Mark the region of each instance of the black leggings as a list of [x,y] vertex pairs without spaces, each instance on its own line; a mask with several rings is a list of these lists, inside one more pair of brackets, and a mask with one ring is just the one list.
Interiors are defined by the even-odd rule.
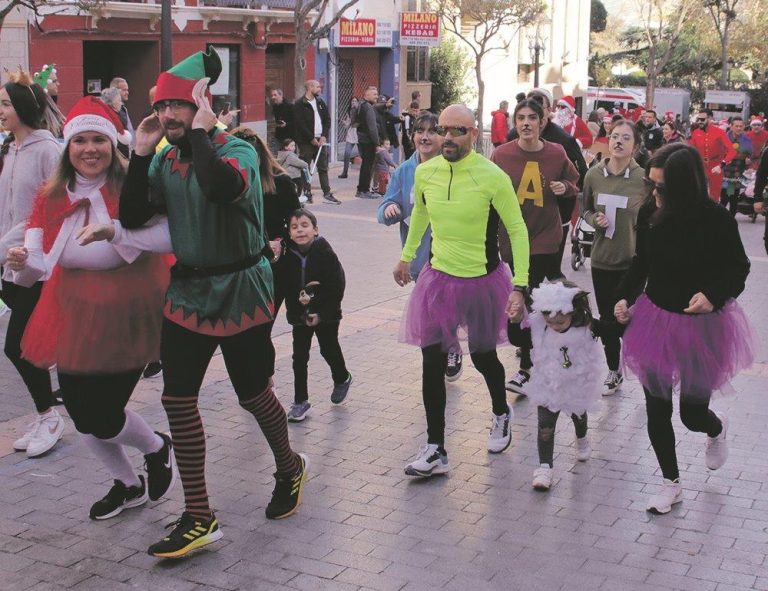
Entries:
[[28,322],[40,297],[41,292],[44,282],[38,282],[29,288],[19,286],[10,282],[2,281],[2,297],[11,310],[6,336],[4,351],[6,356],[13,364],[20,375],[32,397],[37,411],[41,413],[46,411],[54,405],[49,370],[35,367],[26,360],[21,358],[21,341]]
[[[616,290],[626,271],[622,270],[618,271],[597,269],[593,266],[591,271],[596,302],[601,321],[607,324],[616,324],[614,313],[614,308],[617,301]],[[621,343],[617,331],[604,331],[601,336],[607,363],[609,369],[615,371],[619,370]]]
[[[528,284],[531,289],[539,286],[543,282],[545,278],[551,281],[564,278],[560,265],[561,254],[556,253],[544,254],[530,255],[529,270],[529,279]],[[521,356],[520,365],[520,369],[529,370],[533,367],[529,348],[525,347],[520,347]],[[511,323],[508,323],[508,332],[511,343],[512,339],[510,332]],[[514,265],[510,262],[510,267],[514,276]]]
[[349,375],[338,339],[339,322],[322,322],[316,326],[297,325],[293,326],[293,366],[295,394],[294,399],[295,404],[308,401],[308,365],[313,334],[317,336],[321,355],[330,367],[334,384],[340,384],[346,381]]
[[[664,478],[675,481],[679,476],[675,447],[675,437],[672,422],[673,405],[671,399],[667,400],[651,394],[649,390],[643,387],[646,399],[647,423],[648,434]],[[708,437],[715,437],[722,432],[722,424],[719,418],[709,408],[708,402],[702,403],[694,403],[686,402],[682,392],[680,402],[680,418],[685,427],[691,431],[707,433]]]
[[[547,408],[542,406],[538,406],[538,424],[537,443],[539,459],[539,464],[548,464],[551,468],[553,465],[553,458],[555,430],[560,411],[552,411]],[[574,414],[570,415],[574,425],[577,438],[582,438],[586,436],[588,428],[588,423],[587,412],[580,416]]]
[[143,367],[115,374],[99,375],[78,375],[59,372],[58,377],[64,404],[79,433],[91,434],[100,439],[110,439],[117,436],[123,429],[125,422],[124,410],[132,393],[142,374]]
[[163,365],[164,388],[163,397],[183,397],[198,396],[210,361],[219,346],[235,392],[240,400],[247,400],[264,391],[268,382],[270,335],[270,323],[256,326],[231,336],[217,337],[194,332],[164,318],[161,341],[161,358]]
[[[444,442],[446,397],[445,374],[448,354],[442,351],[442,346],[438,344],[422,349],[423,360],[422,391],[427,423],[428,443],[443,446]],[[504,370],[495,349],[487,352],[477,352],[471,353],[471,358],[475,367],[484,377],[491,397],[493,414],[500,415],[508,412],[504,379]]]

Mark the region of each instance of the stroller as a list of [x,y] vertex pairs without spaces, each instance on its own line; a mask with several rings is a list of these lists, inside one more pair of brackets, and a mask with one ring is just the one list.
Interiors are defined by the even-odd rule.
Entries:
[[755,200],[754,195],[756,171],[749,169],[742,174],[739,180],[740,189],[739,196],[736,208],[737,212],[749,217],[752,223],[755,223],[758,214],[754,210],[754,206]]
[[583,266],[590,255],[594,237],[594,228],[587,223],[582,217],[579,217],[571,236],[572,249],[571,254],[571,268],[576,271]]

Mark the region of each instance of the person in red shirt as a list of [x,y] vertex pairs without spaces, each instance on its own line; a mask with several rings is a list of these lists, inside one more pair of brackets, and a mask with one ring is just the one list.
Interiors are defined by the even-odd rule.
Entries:
[[581,148],[587,148],[591,146],[594,140],[591,131],[585,122],[575,113],[575,99],[571,96],[565,96],[557,102],[557,110],[554,118],[554,122],[561,126],[564,130],[575,138]]
[[752,143],[752,157],[753,168],[757,168],[763,148],[768,140],[768,131],[765,130],[764,125],[764,121],[762,117],[758,115],[751,117],[750,126],[750,130],[746,134]]
[[509,131],[508,110],[509,104],[506,100],[500,102],[498,110],[492,112],[491,136],[491,140],[494,147],[497,147],[506,142]]
[[694,121],[695,125],[689,142],[700,154],[704,162],[705,171],[709,185],[709,195],[712,200],[719,203],[721,190],[723,182],[723,164],[730,163],[737,154],[725,131],[715,125],[711,124],[712,111],[708,109],[702,109],[697,114]]

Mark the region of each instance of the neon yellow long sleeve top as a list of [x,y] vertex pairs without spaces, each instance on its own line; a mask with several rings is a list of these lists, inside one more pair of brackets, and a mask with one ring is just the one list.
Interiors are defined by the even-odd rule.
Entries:
[[515,266],[514,285],[528,286],[529,240],[526,226],[509,176],[492,162],[472,150],[466,157],[457,162],[449,162],[440,155],[416,167],[414,191],[414,204],[407,239],[400,259],[408,263],[413,260],[426,228],[431,224],[432,232],[432,251],[431,266],[437,270],[456,277],[479,277],[493,271],[499,263],[498,240],[499,218],[503,222],[509,233]]

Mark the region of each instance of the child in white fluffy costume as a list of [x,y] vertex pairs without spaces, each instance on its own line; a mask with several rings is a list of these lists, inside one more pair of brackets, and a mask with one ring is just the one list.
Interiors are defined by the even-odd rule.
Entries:
[[587,436],[587,411],[596,409],[601,396],[602,349],[596,338],[602,330],[611,329],[592,318],[587,293],[569,281],[553,283],[544,283],[532,291],[531,314],[520,324],[513,325],[509,335],[513,344],[522,347],[532,347],[532,358],[535,368],[528,390],[530,399],[538,405],[538,434],[537,441],[540,466],[534,471],[533,487],[537,490],[546,491],[551,487],[555,428],[561,410],[571,416],[576,430],[576,459],[585,462],[590,456],[591,450]]

